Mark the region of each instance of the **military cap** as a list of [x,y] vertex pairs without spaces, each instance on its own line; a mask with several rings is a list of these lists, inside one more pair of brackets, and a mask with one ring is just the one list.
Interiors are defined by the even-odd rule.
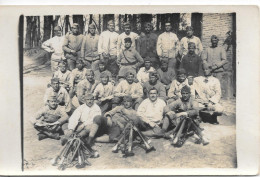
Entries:
[[193,27],[189,26],[187,26],[186,29],[186,31],[191,30],[193,31]]
[[150,22],[145,22],[144,24],[145,28],[146,26],[150,26],[151,27],[152,26]]
[[146,58],[144,58],[144,63],[149,63],[147,62],[151,63],[150,58],[148,57]]
[[72,26],[73,27],[75,28],[76,26],[78,29],[79,25],[78,23],[73,23]]
[[167,63],[168,64],[169,63],[169,59],[166,57],[162,57],[161,59],[161,63]]
[[151,87],[148,91],[149,94],[151,90],[156,90],[158,94],[158,89],[154,87]]
[[61,31],[61,27],[60,26],[56,26],[54,29],[54,31]]
[[189,42],[188,45],[188,47],[193,46],[196,48],[196,46],[194,42]]
[[154,76],[158,78],[158,73],[156,71],[153,71],[149,72],[149,77],[150,77]]
[[110,24],[114,24],[114,21],[113,20],[109,20],[107,24],[109,25]]
[[88,94],[84,96],[84,100],[86,101],[88,99],[94,99],[94,96],[92,94]]
[[124,39],[125,44],[127,42],[131,42],[132,44],[132,41],[130,37],[128,37]]
[[194,78],[194,77],[190,75],[191,76],[186,77],[189,79],[190,78]]
[[131,96],[129,95],[125,96],[123,98],[124,103],[125,102],[132,102],[133,100]]
[[171,25],[171,23],[172,22],[169,21],[165,22],[165,25]]
[[67,63],[65,61],[61,60],[62,61],[59,61],[58,65],[61,66],[66,66]]
[[190,87],[186,85],[183,87],[182,86],[181,93],[186,92],[190,93],[191,91]]
[[103,59],[99,59],[101,60],[98,62],[98,65],[101,64],[105,65],[105,61]]
[[96,27],[93,23],[88,25],[90,26],[87,28],[92,28],[96,29]]
[[130,26],[130,23],[129,22],[125,22],[123,25],[124,27],[129,26]]
[[186,72],[184,68],[181,68],[177,70],[177,75],[186,74]]
[[101,72],[100,78],[104,78],[104,77],[108,78],[109,77],[107,73],[103,72],[102,74]]
[[56,101],[57,99],[56,95],[49,95],[47,98],[48,101]]
[[212,35],[211,37],[211,41],[213,39],[217,39],[218,41],[218,37],[216,35]]
[[86,75],[88,75],[93,74],[94,76],[94,71],[91,69],[87,69],[86,71]]
[[125,75],[125,77],[131,76],[129,75],[135,76],[135,75],[132,71],[128,71]]
[[51,83],[59,83],[59,78],[52,78],[51,81]]

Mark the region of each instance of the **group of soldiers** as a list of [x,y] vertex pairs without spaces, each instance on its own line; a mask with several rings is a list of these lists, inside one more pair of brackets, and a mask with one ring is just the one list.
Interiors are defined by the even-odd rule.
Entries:
[[[87,143],[92,146],[94,142],[117,142],[119,136],[127,123],[125,117],[131,120],[146,136],[160,138],[169,138],[169,132],[177,126],[182,119],[188,117],[196,120],[197,126],[202,120],[214,124],[218,124],[217,117],[223,113],[223,107],[219,104],[221,97],[221,86],[219,78],[224,71],[224,66],[227,62],[226,53],[222,46],[218,46],[218,36],[212,35],[211,39],[211,46],[204,51],[200,39],[193,35],[193,27],[186,27],[187,35],[179,41],[175,33],[171,32],[171,22],[165,22],[165,32],[158,36],[152,32],[152,23],[145,23],[144,33],[138,34],[132,32],[128,21],[124,25],[124,32],[120,35],[114,31],[115,26],[112,20],[107,24],[107,30],[98,35],[94,24],[89,25],[88,35],[79,34],[79,24],[73,23],[71,31],[62,37],[60,26],[55,27],[55,36],[43,43],[42,48],[51,53],[51,65],[53,76],[44,95],[44,107],[33,116],[32,121],[35,129],[39,131],[38,140],[49,138],[60,140],[63,146],[73,134],[85,138]],[[202,136],[198,136],[204,146],[210,142]]]

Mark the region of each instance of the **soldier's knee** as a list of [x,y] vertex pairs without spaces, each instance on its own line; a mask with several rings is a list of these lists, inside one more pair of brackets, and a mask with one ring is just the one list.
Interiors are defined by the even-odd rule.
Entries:
[[223,113],[224,109],[220,104],[216,104],[215,107],[215,114],[219,116],[221,116]]
[[104,118],[105,117],[99,116],[95,116],[93,120],[93,124],[94,123],[100,126],[101,125]]

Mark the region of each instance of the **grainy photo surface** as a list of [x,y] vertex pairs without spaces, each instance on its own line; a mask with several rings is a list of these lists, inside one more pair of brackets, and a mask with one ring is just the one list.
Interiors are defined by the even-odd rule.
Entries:
[[22,31],[23,90],[23,171],[52,170],[88,170],[150,168],[237,168],[236,133],[236,13],[173,13],[143,14],[88,14],[58,15],[21,16],[20,23],[24,27]]

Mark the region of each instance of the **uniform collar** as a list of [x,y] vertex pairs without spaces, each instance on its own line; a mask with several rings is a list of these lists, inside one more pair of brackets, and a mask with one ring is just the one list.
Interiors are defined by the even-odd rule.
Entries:
[[125,47],[125,51],[130,51],[130,53],[133,49],[132,45],[129,49],[126,49]]

